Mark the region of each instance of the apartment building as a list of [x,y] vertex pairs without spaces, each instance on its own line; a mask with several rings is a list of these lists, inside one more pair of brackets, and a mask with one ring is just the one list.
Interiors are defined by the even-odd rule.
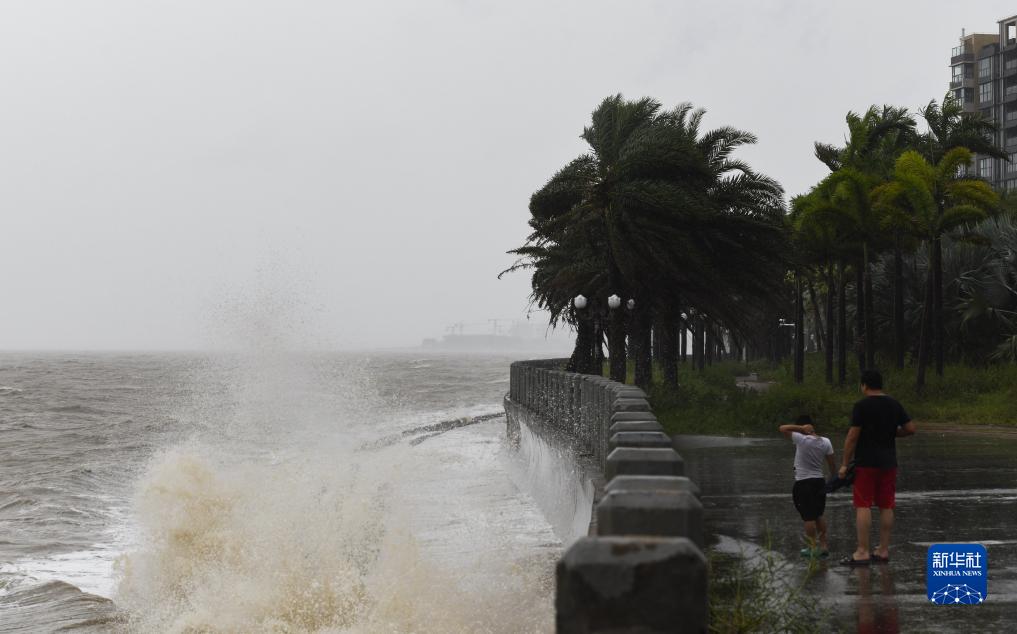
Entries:
[[998,21],[998,33],[962,34],[959,45],[952,49],[950,90],[967,112],[978,112],[998,126],[996,142],[1010,154],[1010,162],[980,155],[976,156],[974,170],[996,188],[1010,190],[1017,189],[1017,15]]

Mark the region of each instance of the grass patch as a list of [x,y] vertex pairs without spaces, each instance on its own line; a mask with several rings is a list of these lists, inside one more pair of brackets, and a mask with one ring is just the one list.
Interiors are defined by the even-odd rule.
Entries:
[[[679,389],[663,386],[656,369],[650,396],[654,411],[662,425],[671,433],[729,434],[771,434],[779,424],[793,421],[800,413],[810,413],[821,428],[830,425],[843,428],[849,417],[853,403],[861,397],[857,382],[857,371],[850,371],[845,386],[826,385],[822,354],[808,354],[804,384],[794,384],[790,361],[775,367],[759,362],[748,364],[729,361],[715,364],[699,372],[687,364],[679,366]],[[948,365],[942,378],[930,372],[925,390],[919,394],[915,389],[915,367],[899,370],[882,368],[887,392],[899,399],[917,422],[957,425],[988,425],[1017,426],[1017,364],[998,364],[981,367]],[[753,371],[776,384],[761,393],[737,387],[735,377]]]

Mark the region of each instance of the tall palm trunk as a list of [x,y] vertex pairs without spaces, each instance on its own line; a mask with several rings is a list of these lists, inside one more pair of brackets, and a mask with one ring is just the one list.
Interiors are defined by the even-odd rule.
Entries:
[[863,341],[865,329],[865,309],[864,276],[863,263],[859,262],[855,268],[855,300],[856,312],[855,335],[855,350],[859,367],[859,371],[865,369],[866,363],[864,342]]
[[661,367],[663,378],[665,385],[672,387],[678,387],[678,374],[677,370],[678,350],[677,326],[674,321],[665,320],[660,328],[661,336]]
[[817,346],[820,351],[828,347],[828,340],[825,340],[826,335],[826,331],[821,313],[814,282],[811,276],[807,276],[807,286],[815,320],[815,327]]
[[894,352],[895,364],[898,369],[903,369],[905,364],[905,348],[904,307],[903,260],[900,230],[895,232],[894,247],[893,303],[894,339]]
[[875,368],[875,347],[873,295],[873,285],[869,259],[868,244],[864,246],[864,258],[863,267],[865,291],[864,297],[865,301],[864,343],[865,355],[865,364],[867,368]]
[[688,354],[687,348],[688,342],[687,336],[688,334],[688,328],[686,320],[681,320],[679,324],[680,331],[679,336],[680,340],[679,344],[680,350],[680,360],[682,364],[686,363]]
[[568,369],[577,373],[586,374],[595,373],[595,363],[594,340],[595,330],[592,320],[583,316],[577,316],[576,325],[576,341],[574,350],[569,362]]
[[803,302],[802,283],[801,276],[796,270],[795,275],[795,301],[794,350],[794,379],[795,383],[802,383],[804,379],[804,319],[805,315]]
[[942,238],[937,238],[933,244],[933,270],[934,276],[933,299],[933,345],[935,352],[936,375],[942,377],[944,369],[944,347],[945,349],[943,318],[943,282],[942,259]]
[[697,319],[696,322],[694,347],[695,346],[697,358],[697,368],[699,371],[703,371],[705,367],[705,351],[704,347],[705,335],[705,324],[702,319]]
[[838,384],[843,385],[846,381],[847,359],[847,313],[846,309],[847,303],[847,280],[844,261],[839,261],[838,266],[839,272],[838,295]]
[[832,263],[828,263],[826,271],[827,291],[825,306],[826,320],[826,332],[825,337],[826,341],[825,354],[825,378],[827,383],[832,385],[834,380],[834,302],[835,284]]
[[605,361],[604,350],[604,344],[605,334],[602,320],[597,319],[594,323],[594,348],[595,370],[592,374],[602,375]]
[[631,329],[630,342],[634,359],[634,383],[645,390],[649,388],[652,378],[652,362],[651,333],[652,325],[651,314],[649,310],[637,304],[635,309],[631,316]]
[[[921,324],[919,344],[918,363],[916,382],[916,390],[921,391],[925,386],[928,361],[930,354],[930,345],[932,325],[934,294],[934,284],[935,276],[933,272],[929,271],[927,277],[926,291]],[[930,261],[934,260],[934,255],[930,253]],[[934,251],[934,246],[929,247]]]
[[704,335],[704,343],[706,362],[707,366],[712,366],[714,357],[715,348],[714,335],[712,326],[704,323],[703,329]]
[[609,355],[609,375],[611,380],[624,383],[627,375],[625,312],[620,308],[611,311],[609,325],[608,339]]

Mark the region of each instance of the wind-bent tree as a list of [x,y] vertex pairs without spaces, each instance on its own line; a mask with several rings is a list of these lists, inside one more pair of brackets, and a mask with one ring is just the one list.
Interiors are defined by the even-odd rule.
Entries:
[[[782,267],[784,236],[782,190],[776,182],[757,173],[730,155],[738,146],[755,141],[751,134],[727,127],[700,133],[703,112],[686,103],[667,111],[651,98],[625,102],[620,95],[603,100],[582,135],[591,150],[568,164],[530,198],[532,233],[524,246],[511,252],[522,257],[512,269],[533,268],[533,301],[551,312],[552,321],[563,320],[581,326],[587,313],[598,323],[607,317],[603,307],[609,294],[634,300],[634,313],[629,320],[630,340],[639,356],[648,358],[652,347],[646,344],[652,319],[666,332],[677,332],[681,314],[694,306],[728,330],[749,324],[752,307],[772,302],[775,272]],[[612,312],[609,340],[612,379],[625,380],[625,308]],[[592,308],[579,312],[569,303],[577,293],[588,297]],[[648,382],[647,365],[639,361],[639,383]],[[576,359],[587,358],[577,344]]]
[[[948,233],[986,218],[988,211],[997,207],[998,197],[985,181],[963,175],[962,170],[973,160],[973,153],[965,147],[956,147],[946,152],[938,163],[932,164],[916,151],[904,152],[897,161],[893,180],[878,188],[873,194],[875,205],[887,212],[895,225],[908,228],[911,234],[923,240],[929,247],[929,270],[918,365],[917,382],[918,389],[924,386],[928,355],[929,330],[938,360],[942,355],[943,338],[941,329],[942,273],[942,237]],[[936,286],[940,286],[938,303]]]

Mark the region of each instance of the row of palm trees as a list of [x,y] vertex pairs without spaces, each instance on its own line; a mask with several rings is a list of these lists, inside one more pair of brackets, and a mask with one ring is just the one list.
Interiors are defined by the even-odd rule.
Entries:
[[[815,155],[830,168],[830,174],[786,208],[782,187],[734,155],[740,146],[756,142],[753,134],[730,127],[703,130],[704,111],[685,103],[668,110],[652,98],[628,101],[618,94],[602,101],[582,135],[590,150],[567,164],[530,198],[530,235],[524,245],[512,252],[520,258],[508,271],[531,269],[534,303],[549,312],[552,325],[567,323],[578,332],[570,367],[579,372],[600,373],[605,335],[612,379],[625,380],[627,357],[634,357],[635,383],[648,386],[654,357],[659,361],[665,382],[677,387],[677,362],[687,351],[686,335],[698,366],[714,355],[779,358],[792,338],[780,319],[795,324],[799,379],[806,323],[813,339],[825,350],[827,379],[845,381],[850,329],[859,366],[873,366],[885,337],[877,337],[888,280],[892,298],[892,359],[902,367],[909,352],[918,362],[921,383],[931,357],[942,374],[945,352],[944,249],[951,250],[960,237],[977,242],[972,228],[999,209],[999,199],[986,182],[970,175],[973,152],[1006,158],[991,142],[992,124],[964,112],[955,101],[933,102],[919,111],[925,130],[906,109],[886,106],[847,116],[848,132],[843,147],[816,143]],[[918,312],[910,303],[918,267],[924,268],[924,292]],[[806,294],[811,301],[811,316],[803,304]],[[917,311],[920,334],[912,333]]]
[[[896,367],[904,368],[908,351],[917,362],[917,387],[924,387],[928,365],[933,359],[936,373],[943,375],[946,345],[943,263],[944,242],[979,239],[973,228],[999,210],[1000,200],[989,184],[971,172],[975,152],[1004,159],[1008,156],[992,142],[994,126],[979,115],[966,113],[958,102],[948,98],[941,105],[933,101],[918,111],[926,130],[919,132],[916,118],[905,109],[888,106],[873,107],[861,115],[849,112],[847,142],[842,148],[816,143],[816,155],[832,172],[806,194],[792,198],[790,218],[799,274],[823,277],[826,289],[826,378],[833,383],[833,304],[837,304],[838,381],[846,379],[847,269],[853,269],[855,337],[859,367],[874,367],[880,342],[875,329],[877,309],[873,285],[873,264],[879,258],[889,256],[892,325],[888,353]],[[904,268],[921,254],[925,270],[925,291],[916,334],[909,327],[905,307]]]

